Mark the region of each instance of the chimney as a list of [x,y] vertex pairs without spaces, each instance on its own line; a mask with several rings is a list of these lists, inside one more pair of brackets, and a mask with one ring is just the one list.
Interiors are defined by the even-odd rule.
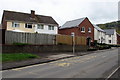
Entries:
[[35,18],[35,11],[33,10],[31,10],[31,18]]

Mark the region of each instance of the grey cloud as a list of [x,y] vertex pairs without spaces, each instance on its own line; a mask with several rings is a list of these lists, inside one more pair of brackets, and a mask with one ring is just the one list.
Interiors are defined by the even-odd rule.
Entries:
[[[1,0],[0,5],[0,19],[1,19],[3,11],[3,10],[7,9],[8,10],[16,11],[30,13],[31,8],[32,9],[36,11],[36,14],[52,16],[60,25],[64,24],[66,21],[75,19],[83,17],[87,17],[90,18],[91,22],[96,23],[103,23],[111,21],[117,20],[117,1],[119,0],[114,0],[114,3],[113,0],[109,0],[111,1],[109,3],[108,0],[98,0],[100,1],[92,0]],[[93,2],[90,2],[91,1]]]

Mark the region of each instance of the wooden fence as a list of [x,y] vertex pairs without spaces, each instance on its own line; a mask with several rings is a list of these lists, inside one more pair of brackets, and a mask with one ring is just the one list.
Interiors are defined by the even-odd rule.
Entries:
[[32,33],[28,33],[16,32],[6,31],[5,36],[5,42],[6,44],[17,43],[25,43],[32,44],[45,45],[50,45],[55,44],[54,39],[55,41],[55,35],[44,34]]
[[[58,44],[63,44],[72,45],[73,43],[73,37],[68,35],[57,35],[56,38],[56,40]],[[86,45],[86,38],[82,36],[81,37],[77,36],[75,38],[75,45]]]
[[[5,42],[6,44],[19,43],[26,43],[30,44],[43,45],[50,45],[59,44],[63,44],[72,45],[73,41],[73,40],[72,36],[68,35],[54,35],[46,34],[32,33],[26,33],[18,32],[6,31],[5,34]],[[80,37],[76,36],[75,39],[75,45],[86,45],[86,38],[84,37]]]

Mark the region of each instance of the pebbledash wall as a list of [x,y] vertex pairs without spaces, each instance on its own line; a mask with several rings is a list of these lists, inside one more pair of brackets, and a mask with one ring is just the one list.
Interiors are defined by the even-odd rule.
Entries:
[[[72,45],[40,45],[42,46],[38,45],[18,45],[20,46],[16,45],[2,45],[2,53],[36,53],[40,54],[45,53],[52,53],[67,52],[72,52],[73,48]],[[75,52],[78,52],[87,51],[87,46],[83,45],[78,45],[80,46],[75,46]]]
[[12,21],[8,21],[7,24],[7,29],[8,31],[19,30],[23,31],[23,32],[36,33],[36,32],[44,34],[58,34],[58,29],[57,25],[49,24],[54,26],[54,30],[49,30],[48,25],[46,24],[42,24],[44,25],[44,29],[39,29],[37,28],[37,24],[36,23],[32,24],[32,28],[25,28],[25,22],[19,22],[18,20],[18,22],[20,26],[18,27],[12,27]]

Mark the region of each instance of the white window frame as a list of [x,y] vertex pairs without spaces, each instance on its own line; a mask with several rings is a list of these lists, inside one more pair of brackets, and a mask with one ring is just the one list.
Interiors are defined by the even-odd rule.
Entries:
[[88,31],[90,34],[91,32],[91,28],[89,26]]
[[[26,27],[24,28],[32,29],[32,27],[31,28],[28,27],[28,25],[29,25],[33,26],[32,25],[32,23],[26,23],[25,26]],[[26,26],[26,25],[27,25],[27,26]]]
[[17,22],[12,22],[12,27],[20,27],[20,24]]
[[85,32],[85,27],[81,27],[81,32]]
[[44,25],[42,24],[37,24],[37,29],[44,29]]
[[55,29],[54,26],[50,25],[48,25],[48,30],[54,30]]

